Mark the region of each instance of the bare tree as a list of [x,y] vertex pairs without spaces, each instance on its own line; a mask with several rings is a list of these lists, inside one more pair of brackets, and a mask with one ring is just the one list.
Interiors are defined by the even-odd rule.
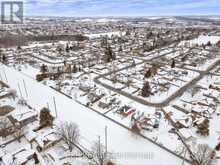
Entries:
[[0,129],[5,129],[9,127],[10,126],[10,122],[7,117],[3,117],[0,121]]
[[197,148],[195,152],[195,157],[196,161],[195,159],[192,164],[195,165],[212,165],[214,161],[215,155],[215,151],[210,148],[207,144],[198,144]]
[[15,131],[13,135],[14,135],[14,136],[18,141],[19,143],[22,136],[24,133],[24,126],[23,128],[20,124],[16,123],[14,127],[15,129]]
[[0,136],[5,137],[10,133],[9,131],[10,129],[9,128],[11,127],[11,123],[7,117],[3,117],[5,118],[0,119]]
[[17,91],[14,89],[9,89],[8,91],[11,95],[11,96],[14,100],[17,95]]
[[7,163],[10,165],[19,165],[19,163],[15,156],[13,154],[12,158],[7,160]]
[[130,77],[130,76],[127,77],[126,86],[129,88],[131,86],[133,82],[131,78]]
[[112,159],[112,155],[106,151],[106,149],[104,145],[102,144],[101,143],[99,139],[98,141],[96,141],[92,147],[92,148],[93,155],[92,164],[99,165],[103,165],[114,164],[111,159]]
[[72,122],[65,122],[61,123],[57,128],[57,131],[58,135],[62,138],[69,148],[69,149],[71,153],[74,148],[79,139],[79,134],[80,136],[78,125]]
[[139,125],[135,122],[134,121],[131,125],[131,131],[134,133],[139,134],[141,131],[141,129]]

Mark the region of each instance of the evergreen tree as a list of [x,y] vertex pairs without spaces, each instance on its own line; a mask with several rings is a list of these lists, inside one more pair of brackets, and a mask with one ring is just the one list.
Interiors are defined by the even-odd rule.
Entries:
[[44,76],[41,74],[37,74],[36,76],[36,80],[39,82],[44,80]]
[[64,60],[63,63],[65,67],[67,63],[67,62]]
[[67,49],[65,49],[67,53],[69,52],[70,48],[68,43],[67,42],[66,48]]
[[111,61],[116,59],[116,57],[114,53],[113,54],[112,50],[110,46],[106,48],[105,53],[106,62],[111,62]]
[[43,64],[40,69],[43,74],[48,71],[47,66],[44,64]]
[[77,68],[75,63],[73,66],[72,72],[73,70],[73,73],[76,73],[77,72]]
[[0,62],[2,62],[3,54],[2,53],[2,49],[0,47]]
[[119,51],[120,52],[122,52],[122,46],[120,44]]
[[145,72],[145,76],[144,74],[145,78],[149,78],[151,75],[151,70],[149,69]]
[[175,68],[175,60],[173,59],[171,64],[171,68]]
[[103,37],[101,40],[101,47],[107,47],[108,43],[108,38],[107,37]]
[[131,34],[129,30],[127,30],[125,35],[128,36]]
[[40,126],[43,127],[52,126],[53,124],[54,117],[50,114],[50,110],[49,109],[44,107],[45,108],[41,109],[40,114]]
[[78,69],[79,72],[83,71],[82,70],[81,66],[79,66]]
[[142,46],[143,50],[144,48],[144,51],[147,45],[145,42],[144,42]]
[[144,84],[143,89],[142,87],[141,95],[144,97],[149,97],[151,93],[151,89],[149,84],[150,83],[146,81]]
[[203,136],[208,136],[209,134],[209,120],[207,119],[205,119],[202,123],[197,126],[198,130],[197,129],[197,133]]
[[206,46],[212,46],[211,42],[209,40],[208,43],[207,42]]
[[36,165],[37,163],[38,165],[39,161],[38,157],[36,153],[34,153],[33,156],[33,158],[35,162]]
[[7,58],[4,53],[2,56],[2,63],[6,64],[5,63],[7,62]]
[[61,47],[58,47],[57,49],[59,53],[60,56],[62,52],[63,51]]
[[220,47],[220,42],[219,40],[216,44],[216,46]]
[[218,151],[220,150],[220,142],[216,145],[215,150]]

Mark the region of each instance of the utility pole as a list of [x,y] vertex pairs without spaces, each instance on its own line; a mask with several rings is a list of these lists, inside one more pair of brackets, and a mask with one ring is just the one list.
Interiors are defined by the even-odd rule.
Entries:
[[99,149],[98,147],[99,151],[99,155],[101,150],[101,145],[100,136],[98,136],[98,143]]
[[47,107],[49,110],[49,103],[47,101]]
[[107,126],[105,126],[105,152],[107,156],[108,151],[107,153],[108,150],[106,149],[108,149],[107,146],[108,148],[107,143]]
[[26,95],[27,99],[28,98],[27,87],[26,89],[26,84],[23,78],[23,83]]
[[53,99],[55,110],[55,115],[57,119],[57,109],[55,97],[53,97]]
[[180,139],[183,144],[186,148],[186,149],[189,153],[190,154],[190,158],[191,158],[193,162],[194,160],[196,164],[200,164],[196,158],[196,157],[189,147],[182,138],[179,133],[178,130],[175,129],[174,132]]
[[18,85],[18,87],[20,94],[21,97],[23,98],[20,86],[19,82]]
[[[102,157],[101,145],[100,136],[98,136],[98,156],[97,154],[98,158],[100,158]],[[99,161],[100,165],[103,165],[102,159],[99,159],[100,163]]]
[[0,80],[3,81],[1,73],[0,74]]
[[8,83],[8,80],[4,69],[3,71],[4,75],[7,83]]
[[187,151],[186,147],[185,149],[184,147],[184,158],[182,164],[183,165],[185,164],[185,159]]

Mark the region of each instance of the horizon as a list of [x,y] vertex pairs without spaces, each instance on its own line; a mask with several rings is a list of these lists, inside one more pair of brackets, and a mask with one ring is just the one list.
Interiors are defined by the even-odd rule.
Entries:
[[43,0],[24,0],[24,11],[26,16],[42,16],[79,17],[124,17],[128,16],[133,17],[140,17],[147,16],[145,17],[154,16],[180,16],[203,15],[220,15],[220,3],[216,0],[207,0],[209,1],[201,0],[166,0],[162,1],[158,0],[145,0],[147,1],[139,0],[104,0]]
[[157,18],[156,17],[160,18],[167,17],[209,17],[207,16],[216,17],[214,16],[220,17],[220,14],[196,14],[192,15],[159,15],[161,16],[153,15],[139,15],[135,16],[131,15],[127,15],[115,16],[111,15],[101,16],[102,15],[98,16],[99,15],[95,16],[70,16],[72,15],[68,16],[48,15],[27,15],[24,17],[56,17],[60,18],[58,17],[74,18],[127,18],[125,17],[130,18],[146,18],[153,17]]
[[220,165],[220,19],[220,0],[52,0],[0,0],[0,140],[0,165],[24,164],[73,165],[159,165],[163,164],[174,165]]

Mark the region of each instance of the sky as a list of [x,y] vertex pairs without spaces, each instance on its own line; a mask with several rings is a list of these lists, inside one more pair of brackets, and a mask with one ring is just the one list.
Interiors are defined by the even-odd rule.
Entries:
[[25,15],[30,16],[157,16],[180,15],[213,15],[220,14],[220,0],[24,0],[24,7]]

